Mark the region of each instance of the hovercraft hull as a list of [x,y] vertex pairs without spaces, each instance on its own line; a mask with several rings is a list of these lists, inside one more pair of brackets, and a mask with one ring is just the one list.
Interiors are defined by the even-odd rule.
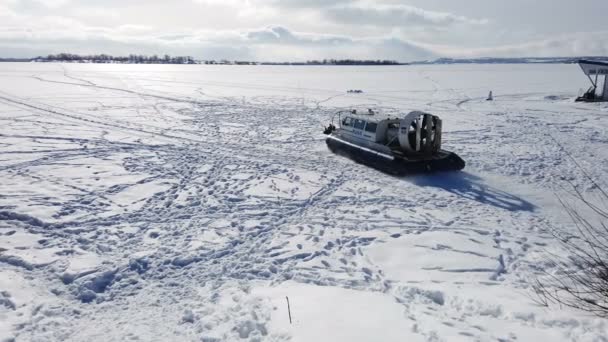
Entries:
[[598,98],[580,97],[579,97],[575,99],[575,102],[585,102],[589,103],[602,102],[608,102],[608,99]]
[[379,152],[330,135],[326,140],[326,144],[332,152],[349,158],[359,163],[370,166],[383,172],[394,175],[403,175],[424,173],[462,170],[465,166],[465,162],[455,153],[443,150],[438,151],[432,158],[420,159],[409,158],[392,153]]

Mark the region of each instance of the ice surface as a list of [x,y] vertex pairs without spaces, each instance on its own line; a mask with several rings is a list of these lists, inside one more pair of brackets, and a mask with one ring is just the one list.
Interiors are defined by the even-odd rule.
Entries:
[[[280,332],[292,336],[293,341],[322,341],[332,339],[342,341],[424,341],[424,337],[415,332],[415,319],[406,317],[403,306],[394,300],[391,296],[378,292],[357,291],[338,287],[333,287],[298,284],[288,281],[276,287],[270,288],[255,288],[252,294],[269,298],[273,309],[269,330]],[[287,298],[289,298],[289,306],[293,323],[289,324],[289,313],[287,307]]]
[[[530,280],[552,270],[543,255],[563,252],[547,228],[574,229],[557,198],[570,200],[573,185],[593,201],[598,190],[590,178],[604,188],[608,169],[608,107],[604,104],[580,104],[572,101],[588,82],[576,65],[483,65],[346,67],[117,65],[1,63],[0,72],[0,340],[35,341],[181,340],[204,341],[388,341],[551,340],[603,341],[608,335],[607,322],[569,309],[537,307],[531,298]],[[380,108],[387,112],[425,110],[444,119],[444,147],[458,153],[468,163],[464,172],[395,178],[328,152],[322,130],[336,111],[351,106]],[[293,324],[286,317],[286,295],[291,299]],[[495,101],[484,100],[491,89]],[[347,93],[347,89],[362,89],[360,94]]]

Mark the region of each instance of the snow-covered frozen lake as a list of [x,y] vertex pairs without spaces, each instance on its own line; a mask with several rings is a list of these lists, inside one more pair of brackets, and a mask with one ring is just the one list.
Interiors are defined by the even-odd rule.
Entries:
[[[574,229],[558,198],[570,202],[574,185],[592,201],[599,185],[608,187],[608,104],[579,104],[572,101],[589,82],[576,65],[473,65],[365,67],[200,66],[0,63],[0,341],[170,341],[517,341],[607,341],[608,322],[570,309],[536,306],[529,283],[551,269],[545,255],[562,251],[547,229]],[[322,130],[336,111],[354,105],[394,111],[426,110],[444,119],[444,146],[468,162],[464,172],[395,178],[328,152]],[[363,94],[346,94],[347,89],[362,89]],[[286,296],[290,302],[292,325],[288,317]],[[491,89],[496,101],[484,101]]]

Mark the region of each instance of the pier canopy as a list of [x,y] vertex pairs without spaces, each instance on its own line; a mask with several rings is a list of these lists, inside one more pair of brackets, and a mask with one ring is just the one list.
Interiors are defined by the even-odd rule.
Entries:
[[592,85],[585,94],[579,97],[576,101],[592,102],[603,101],[608,101],[608,62],[585,60],[579,60],[579,65],[585,74],[589,79]]

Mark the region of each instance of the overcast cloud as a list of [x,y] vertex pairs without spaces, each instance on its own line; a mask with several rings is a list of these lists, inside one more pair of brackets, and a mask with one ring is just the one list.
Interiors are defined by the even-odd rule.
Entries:
[[338,0],[334,1],[310,0],[105,0],[0,0],[0,57],[26,57],[60,52],[125,54],[129,53],[187,55],[205,59],[239,59],[272,61],[332,58],[366,58],[408,61],[445,56],[464,57],[487,56],[553,56],[608,55],[608,22],[604,19],[608,10],[608,0],[536,0],[512,0],[505,2],[474,0],[420,0],[400,1]]

